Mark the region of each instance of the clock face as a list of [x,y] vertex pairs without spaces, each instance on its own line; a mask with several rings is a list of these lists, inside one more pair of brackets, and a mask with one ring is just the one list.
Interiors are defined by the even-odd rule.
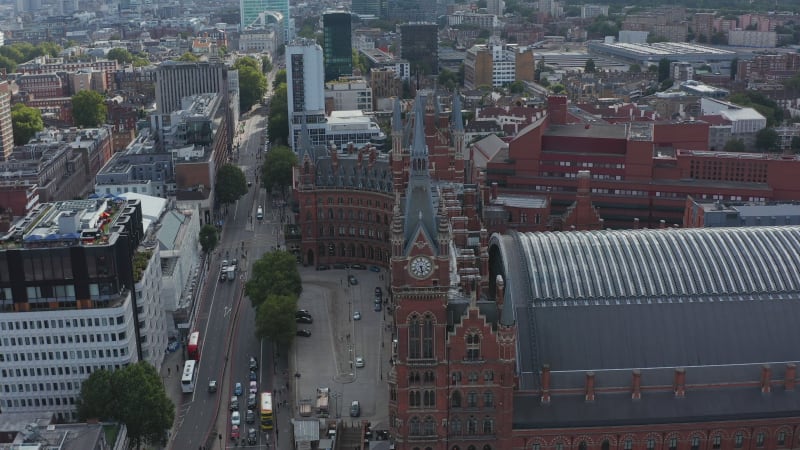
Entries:
[[432,269],[432,264],[430,260],[425,257],[419,256],[411,260],[410,265],[410,271],[413,276],[420,278],[426,277],[431,273]]

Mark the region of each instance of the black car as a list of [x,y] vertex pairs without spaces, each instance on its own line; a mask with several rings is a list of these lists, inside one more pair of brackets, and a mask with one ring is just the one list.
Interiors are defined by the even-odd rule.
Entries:
[[253,424],[255,421],[255,412],[252,410],[247,410],[245,417],[245,422],[248,424]]
[[365,270],[367,269],[366,266],[365,266],[361,264],[352,264],[350,267],[350,268],[358,270]]
[[249,410],[253,410],[256,408],[257,404],[257,398],[256,394],[250,394],[248,395],[247,404],[247,409]]
[[258,362],[256,358],[252,356],[249,359],[249,370],[252,371],[257,370],[258,368]]
[[334,263],[332,267],[334,268],[332,269],[346,269],[348,268],[347,264],[341,263]]
[[307,316],[300,316],[296,317],[296,322],[299,323],[307,324],[311,324],[313,323],[313,319],[311,317]]
[[374,289],[375,295],[377,297],[382,297],[382,288],[380,287],[375,287],[375,291]]
[[316,267],[316,270],[321,271],[329,270],[330,268],[329,266],[324,264],[321,264]]
[[312,317],[309,311],[301,309],[296,311],[295,316],[296,318],[301,317]]
[[306,329],[298,329],[296,333],[297,336],[306,337],[310,337],[311,335],[311,331]]
[[247,437],[248,445],[255,445],[257,442],[257,433],[255,429],[253,428],[249,428],[248,431]]
[[256,371],[255,370],[251,370],[249,373],[249,381],[257,381],[258,375]]

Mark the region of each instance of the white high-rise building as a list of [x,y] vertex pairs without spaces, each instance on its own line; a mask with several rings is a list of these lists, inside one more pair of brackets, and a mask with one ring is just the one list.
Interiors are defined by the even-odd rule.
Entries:
[[325,103],[323,50],[315,41],[307,39],[299,39],[286,46],[285,57],[286,57],[288,114],[291,122],[292,135],[291,146],[294,151],[303,121],[307,124],[312,143],[317,144],[324,144],[325,134]]

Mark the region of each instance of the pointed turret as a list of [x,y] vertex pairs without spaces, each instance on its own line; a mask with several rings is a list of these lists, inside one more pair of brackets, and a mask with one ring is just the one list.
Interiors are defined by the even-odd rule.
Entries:
[[301,165],[305,163],[306,160],[310,160],[313,164],[315,160],[315,153],[311,141],[310,135],[305,118],[303,115],[303,118],[297,144],[298,152],[298,161]]
[[454,132],[459,132],[463,133],[464,129],[462,113],[462,107],[460,98],[460,94],[456,91],[453,97],[453,101],[451,117],[451,125]]
[[425,111],[425,98],[419,94],[415,102],[413,139],[410,151],[411,166],[408,186],[406,192],[405,223],[404,227],[405,237],[405,253],[409,251],[412,243],[422,238],[429,244],[434,252],[438,254],[436,209],[434,205],[434,194],[432,189],[428,167],[428,151],[426,142],[424,121]]

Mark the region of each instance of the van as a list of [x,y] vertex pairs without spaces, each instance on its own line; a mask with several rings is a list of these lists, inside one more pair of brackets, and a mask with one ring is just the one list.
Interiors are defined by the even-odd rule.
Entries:
[[260,205],[257,209],[256,217],[258,220],[262,220],[263,218],[263,209]]

